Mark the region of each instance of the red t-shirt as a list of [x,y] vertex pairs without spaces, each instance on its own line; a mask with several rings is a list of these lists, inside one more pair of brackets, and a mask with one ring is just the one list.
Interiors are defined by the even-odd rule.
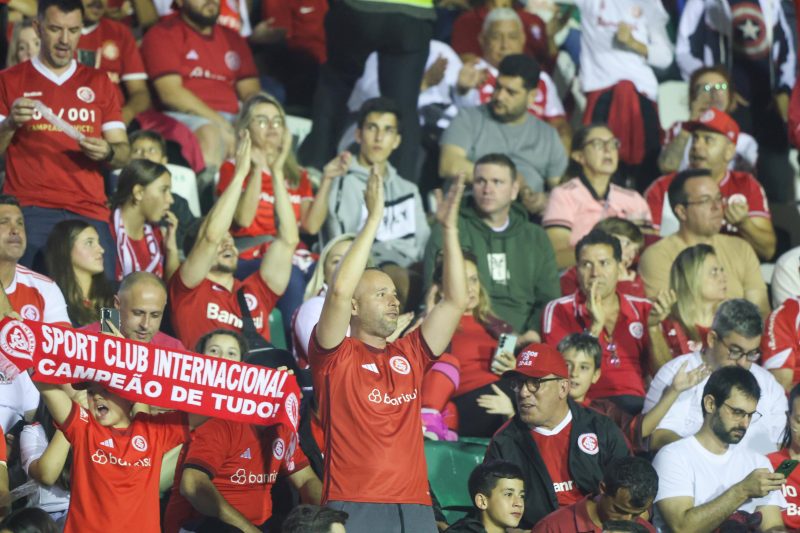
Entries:
[[[563,507],[551,513],[536,524],[531,533],[560,533],[570,531],[585,533],[602,533],[604,530],[602,526],[595,525],[588,513],[587,506],[587,501],[594,496],[588,495],[568,507]],[[648,532],[656,533],[654,526],[642,518],[636,517],[636,523],[646,528]]]
[[88,411],[74,402],[70,414],[60,428],[72,446],[71,497],[69,510],[64,533],[103,533],[123,531],[134,531],[138,533],[160,533],[159,515],[159,479],[163,453],[189,440],[189,430],[186,413],[173,412],[156,415],[138,414],[127,429],[115,429],[99,425]]
[[[787,503],[787,507],[782,510],[782,516],[784,524],[789,531],[796,531],[800,530],[800,497],[797,492],[800,491],[800,467],[793,470],[782,487],[782,493]],[[791,458],[788,449],[783,449],[772,453],[767,456],[774,469],[777,469],[781,462]]]
[[120,90],[119,94],[120,102],[127,100],[119,85],[121,81],[146,80],[147,76],[142,59],[130,27],[120,22],[104,17],[92,28],[83,28],[77,51],[79,61],[83,64],[104,71],[113,83],[117,85]]
[[[618,289],[620,307],[617,322],[610,337],[604,328],[599,339],[603,351],[601,366],[601,378],[589,389],[588,398],[600,398],[619,395],[645,396],[644,380],[644,363],[647,359],[649,337],[647,327],[648,318],[652,305],[649,300],[624,294]],[[578,292],[552,301],[546,306],[542,319],[542,338],[544,342],[554,347],[568,334],[586,331],[591,328],[591,319],[586,304],[586,299],[582,292]]]
[[[460,15],[454,22],[451,37],[451,46],[459,55],[472,54],[478,57],[483,56],[479,40],[485,18],[489,11],[487,7],[481,6],[468,11]],[[552,71],[553,62],[549,52],[546,25],[541,18],[520,8],[514,8],[523,23],[526,41],[524,53],[535,57],[543,69]]]
[[498,344],[498,340],[491,336],[484,326],[477,321],[470,313],[462,317],[457,330],[452,337],[449,353],[456,357],[460,363],[460,384],[454,396],[458,396],[495,382],[499,380],[499,376],[490,371],[490,365]]
[[702,341],[693,341],[678,321],[668,317],[668,318],[661,322],[661,326],[664,338],[670,350],[670,354],[674,358],[688,353],[701,351],[705,345],[705,338],[710,329],[697,325],[695,326]]
[[271,489],[278,477],[290,475],[308,466],[308,461],[297,443],[297,436],[284,425],[274,425],[267,428],[219,419],[212,419],[198,427],[192,434],[190,443],[182,449],[169,502],[165,513],[164,528],[167,533],[177,533],[183,525],[203,516],[180,493],[180,482],[183,468],[188,466],[198,468],[209,475],[214,485],[224,499],[254,525],[260,525],[270,517],[272,512]]
[[[96,220],[108,220],[109,215],[102,172],[103,164],[89,159],[80,149],[78,142],[57,129],[35,112],[34,117],[15,132],[6,153],[6,178],[2,192],[16,197],[22,205],[68,210]],[[37,57],[0,72],[0,122],[6,118],[14,101],[22,96],[41,101],[86,136],[100,138],[103,131],[115,129],[125,130],[117,89],[104,73],[75,63],[59,78],[43,65]]]
[[[763,188],[752,174],[739,171],[729,171],[725,178],[720,182],[719,186],[722,196],[728,202],[746,200],[749,208],[748,217],[753,218],[771,218],[766,196]],[[651,184],[645,192],[645,198],[650,208],[654,228],[659,229],[665,214],[674,218],[668,199],[668,189],[672,180],[677,173],[672,173],[659,178]],[[738,228],[729,224],[723,218],[721,234],[739,235]]]
[[148,75],[152,81],[167,74],[179,74],[185,88],[193,93],[214,111],[234,114],[239,111],[239,103],[235,85],[239,80],[257,77],[257,70],[249,47],[244,39],[234,31],[218,25],[214,25],[211,36],[201,35],[186,24],[179,15],[165,17],[146,33],[141,50]]
[[[623,280],[619,280],[617,284],[617,289],[622,293],[641,298],[646,298],[643,280],[637,271],[633,281]],[[574,293],[579,289],[579,285],[576,266],[572,266],[563,272],[559,278],[562,295],[566,296]]]
[[[168,349],[168,350],[185,351],[188,349],[179,340],[160,331],[156,333],[148,344],[152,346],[156,346]],[[92,333],[100,333],[101,331],[100,322],[93,322],[79,329]]]
[[[231,232],[236,237],[250,236],[277,235],[277,230],[275,215],[275,205],[274,192],[271,175],[262,171],[262,189],[255,217],[251,225],[245,228],[237,228]],[[298,185],[294,187],[289,187],[287,182],[287,191],[290,197],[296,220],[300,221],[301,206],[304,201],[313,201],[314,193],[307,172],[303,169]],[[219,172],[219,180],[216,190],[216,195],[221,195],[231,182],[235,171],[235,164],[231,159],[221,165]],[[246,180],[243,189],[247,182]]]
[[580,499],[583,495],[571,475],[568,462],[569,456],[570,436],[572,416],[570,412],[566,418],[555,428],[549,431],[543,428],[535,428],[531,430],[531,435],[548,470],[558,502],[561,507],[574,503]]
[[761,344],[762,356],[761,365],[768,370],[783,369],[794,370],[792,384],[800,383],[800,361],[798,357],[800,353],[800,299],[793,297],[785,300],[781,306],[771,312],[766,322],[765,332]]
[[323,503],[333,500],[376,503],[401,503],[431,505],[422,433],[421,407],[421,384],[426,367],[433,356],[419,329],[388,345],[384,350],[373,348],[355,338],[347,337],[334,349],[324,350],[318,345],[314,328],[309,345],[309,358],[326,440],[326,448]]
[[269,324],[269,315],[280,296],[274,293],[262,279],[258,271],[242,281],[234,279],[233,291],[208,279],[204,279],[197,287],[190,289],[182,282],[180,270],[169,281],[169,301],[173,326],[177,336],[189,350],[193,350],[200,338],[207,333],[215,329],[221,328],[242,331],[241,311],[237,295],[238,290],[244,286],[244,295],[257,332],[268,341],[270,337]]
[[321,64],[325,63],[327,56],[324,21],[328,8],[328,0],[261,0],[262,20],[270,18],[274,19],[273,27],[286,29],[286,45],[291,50],[305,50]]

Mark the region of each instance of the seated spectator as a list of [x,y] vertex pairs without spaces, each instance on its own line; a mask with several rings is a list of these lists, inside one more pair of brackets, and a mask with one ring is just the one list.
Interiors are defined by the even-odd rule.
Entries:
[[203,5],[197,0],[178,0],[180,15],[163,18],[146,33],[141,49],[148,75],[161,104],[170,116],[186,124],[197,136],[205,161],[207,171],[200,176],[199,189],[204,190],[226,157],[233,155],[236,141],[232,125],[233,119],[239,110],[239,101],[243,101],[259,91],[257,72],[250,50],[245,40],[234,31],[216,24],[220,11],[220,2],[216,0]]
[[[130,135],[131,153],[131,159],[146,159],[164,165],[171,174],[171,191],[173,195],[174,203],[171,207],[171,211],[175,213],[179,220],[179,228],[189,226],[195,217],[199,217],[201,213],[197,185],[197,178],[195,172],[189,167],[168,162],[167,145],[162,135],[152,130],[139,130]],[[179,237],[178,242],[183,242]]]
[[[323,501],[333,508],[349,512],[352,531],[371,531],[378,522],[385,533],[399,533],[403,531],[432,531],[436,529],[425,465],[421,428],[421,399],[418,393],[426,366],[446,349],[467,305],[465,272],[458,234],[458,210],[464,186],[463,178],[456,181],[436,214],[444,232],[444,296],[415,330],[395,342],[386,340],[396,328],[400,311],[395,288],[390,277],[375,269],[365,270],[370,250],[383,219],[384,187],[382,174],[371,172],[366,191],[367,218],[363,228],[343,258],[326,296],[321,315],[308,348],[315,392],[319,402],[326,447]],[[365,454],[357,450],[365,434],[381,453]],[[347,337],[348,326],[352,337]]]
[[[279,477],[287,477],[290,483],[299,493],[303,503],[319,504],[322,488],[320,480],[312,470],[298,445],[291,456],[287,451],[292,449],[288,443],[294,438],[291,428],[286,425],[261,426],[220,419],[211,419],[193,431],[191,442],[182,448],[171,494],[164,515],[164,531],[168,533],[214,527],[223,528],[230,526],[246,532],[261,531],[261,527],[272,515],[272,488]],[[228,343],[236,338],[213,332],[205,339],[203,354],[221,357],[221,341]],[[240,472],[254,472],[243,483],[238,480]]]
[[795,247],[781,255],[775,264],[771,281],[770,287],[772,295],[772,304],[773,308],[779,307],[783,302],[792,297],[800,297],[800,247]]
[[83,0],[83,26],[77,48],[77,58],[78,62],[89,67],[98,69],[106,73],[111,81],[117,86],[119,102],[124,104],[121,109],[123,121],[128,126],[137,114],[150,108],[152,104],[147,82],[147,75],[137,43],[130,26],[121,21],[113,20],[107,16],[108,2],[93,0]]
[[[221,327],[243,332],[252,348],[263,347],[269,336],[269,314],[288,283],[291,271],[291,259],[299,239],[297,227],[284,181],[283,166],[289,150],[285,146],[276,162],[273,178],[278,235],[262,258],[259,270],[240,282],[234,276],[238,260],[238,251],[229,232],[242,191],[245,178],[250,171],[250,136],[245,132],[237,149],[236,170],[230,185],[221,195],[202,223],[195,239],[186,241],[187,258],[169,282],[169,298],[173,327],[179,339],[187,346],[193,346],[205,332]],[[186,313],[188,309],[201,310],[194,313]]]
[[294,508],[286,518],[283,523],[282,528],[282,533],[345,533],[345,527],[348,516],[347,512],[334,510],[327,507],[322,507],[314,505],[302,504]]
[[800,297],[790,297],[772,311],[766,321],[766,331],[762,339],[762,364],[788,392],[800,381],[800,337],[800,329],[798,320],[800,316]]
[[[472,59],[468,59],[459,73],[457,80],[454,84],[457,94],[455,101],[459,107],[469,107],[489,103],[494,92],[500,63],[507,57],[523,53],[525,33],[522,21],[515,10],[508,8],[493,8],[484,20],[479,38],[481,47],[481,54]],[[538,65],[545,65],[540,73],[535,100],[527,107],[530,113],[554,127],[558,131],[565,149],[570,145],[571,129],[566,119],[566,113],[553,80],[547,71],[550,62],[537,58]]]
[[[645,298],[644,283],[637,270],[633,268],[644,245],[644,236],[639,226],[628,220],[617,217],[609,217],[601,220],[592,228],[604,231],[619,241],[622,253],[617,287],[623,293],[638,297]],[[577,266],[572,266],[560,274],[561,293],[565,296],[574,293],[578,288]]]
[[15,511],[0,523],[0,532],[5,533],[58,533],[62,530],[43,510],[36,507],[27,507]]
[[671,181],[668,192],[669,203],[680,223],[678,232],[660,240],[645,250],[639,264],[639,272],[644,280],[646,293],[651,298],[669,288],[669,273],[674,260],[683,249],[699,244],[707,244],[713,247],[720,264],[727,276],[727,298],[745,298],[754,303],[765,317],[769,312],[766,286],[761,276],[758,259],[751,246],[742,239],[720,234],[724,214],[722,194],[718,185],[707,170],[698,169],[679,172]]
[[[542,310],[548,301],[558,297],[557,268],[550,243],[542,229],[528,220],[524,208],[515,202],[520,188],[516,165],[505,154],[487,154],[479,159],[475,165],[472,197],[466,200],[459,213],[459,232],[462,249],[469,250],[476,256],[480,282],[488,291],[491,308],[498,317],[511,325],[518,338],[518,346],[540,341],[538,332]],[[435,224],[425,252],[424,268],[426,284],[431,284],[437,255],[442,247],[442,230]]]
[[99,319],[101,307],[112,307],[114,291],[104,274],[104,249],[100,244],[97,232],[92,225],[82,220],[65,220],[55,225],[47,241],[45,258],[48,272],[61,290],[67,303],[67,312],[73,327],[84,326]]
[[551,40],[552,36],[548,35],[547,26],[541,18],[507,0],[484,0],[472,9],[462,14],[454,21],[451,42],[453,48],[465,61],[476,58],[481,57],[484,34],[481,30],[486,28],[486,21],[496,9],[509,9],[513,10],[521,22],[523,27],[521,39],[524,44],[524,53],[534,58],[551,71],[557,49]]
[[619,141],[605,124],[593,124],[579,129],[572,139],[571,159],[575,173],[568,171],[566,175],[573,178],[553,189],[542,219],[542,223],[553,246],[559,268],[574,266],[575,258],[574,248],[576,243],[604,218],[614,216],[629,220],[640,226],[647,227],[651,225],[650,209],[642,196],[637,192],[611,183],[612,176],[617,172]]
[[[699,68],[692,73],[688,83],[689,95],[689,122],[697,122],[702,114],[711,109],[719,110],[732,115],[736,107],[735,91],[729,73],[724,66],[717,65]],[[666,132],[666,136],[659,158],[659,170],[664,174],[675,172],[689,168],[689,153],[692,134],[685,127],[687,122],[677,121]],[[753,137],[746,132],[740,131],[736,144],[736,154],[729,164],[729,169],[751,173],[755,172],[758,155],[758,145]]]
[[[28,247],[21,263],[31,268],[55,224],[64,220],[78,218],[92,225],[98,233],[103,247],[108,250],[104,265],[107,271],[113,271],[113,243],[108,226],[109,214],[105,192],[103,172],[106,166],[118,169],[127,163],[130,151],[117,94],[117,89],[104,73],[77,63],[74,58],[82,24],[82,5],[80,0],[43,0],[38,3],[38,25],[43,28],[55,25],[70,30],[69,35],[58,42],[56,34],[40,32],[42,44],[38,57],[0,72],[0,155],[5,156],[6,176],[2,192],[15,196],[22,205],[27,224]],[[74,128],[73,137],[67,135],[48,121],[35,106],[43,104],[59,116],[63,115]],[[53,79],[59,79],[59,90],[53,91]],[[24,95],[35,95],[36,100]]]
[[39,36],[34,27],[32,19],[24,19],[14,24],[9,44],[6,68],[9,68],[39,55],[41,43]]
[[[796,81],[796,34],[792,26],[796,22],[785,14],[782,2],[757,1],[748,6],[736,2],[718,12],[716,5],[700,0],[686,0],[682,11],[676,34],[675,59],[684,80],[689,80],[692,73],[701,67],[728,66],[735,90],[737,105],[735,115],[740,128],[755,137],[759,147],[757,174],[771,202],[780,202],[793,197],[793,172],[788,161],[789,145],[786,124],[790,93]],[[747,19],[753,20],[753,24],[746,24]]]
[[624,436],[611,420],[593,410],[581,406],[569,399],[569,372],[565,361],[554,348],[541,344],[533,344],[526,347],[518,357],[515,370],[503,374],[513,379],[512,387],[516,395],[517,414],[497,432],[490,443],[484,460],[501,459],[514,463],[522,469],[526,488],[524,515],[519,527],[530,528],[556,509],[575,503],[596,491],[611,460],[629,455]]
[[[722,193],[724,219],[721,233],[739,236],[749,243],[760,258],[767,260],[775,254],[776,239],[764,190],[752,174],[729,170],[729,163],[733,160],[739,128],[730,116],[716,109],[710,109],[702,114],[697,121],[687,123],[685,128],[693,133],[688,165],[693,169],[707,169]],[[659,228],[661,235],[669,235],[678,230],[679,222],[669,204],[667,191],[676,174],[670,174],[657,179],[645,193],[653,218],[654,227]]]
[[[113,307],[117,309],[120,317],[119,332],[122,337],[141,342],[176,350],[185,350],[184,346],[179,340],[160,331],[160,328],[167,302],[167,291],[165,283],[162,279],[149,272],[134,272],[123,279],[113,300]],[[101,324],[99,320],[86,325],[83,329],[90,332],[97,333],[101,332]]]
[[[755,363],[759,359],[763,323],[756,307],[751,303],[741,299],[727,300],[717,309],[711,329],[706,338],[707,348],[680,356],[668,362],[658,371],[649,387],[643,411],[648,413],[662,396],[667,384],[672,383],[677,370],[685,365],[687,371],[704,364],[716,370],[722,367],[737,366],[749,371],[754,377],[762,391],[758,403],[759,419],[742,439],[742,446],[758,453],[765,454],[776,450],[786,423],[787,404],[784,390],[770,373]],[[698,431],[703,424],[703,411],[696,409],[701,406],[704,392],[702,383],[682,393],[659,423],[650,440],[650,450],[657,450],[682,438],[689,437]]]
[[673,263],[670,272],[670,290],[675,299],[669,315],[661,324],[661,332],[667,344],[671,358],[692,352],[698,352],[704,348],[707,335],[710,330],[717,309],[727,296],[727,276],[712,247],[706,244],[697,244],[680,252]]
[[26,251],[27,237],[25,221],[17,199],[11,196],[0,194],[0,281],[13,308],[24,319],[69,326],[70,322],[67,312],[67,305],[59,287],[53,280],[26,268],[18,263]]
[[345,233],[329,241],[321,251],[317,265],[311,278],[306,286],[304,297],[305,301],[298,309],[293,319],[293,348],[295,357],[302,368],[306,368],[308,364],[308,348],[314,326],[317,324],[328,287],[342,258],[350,247],[355,237],[353,233]]
[[469,494],[474,507],[473,511],[447,529],[445,533],[505,533],[508,528],[516,528],[522,518],[526,494],[523,473],[518,466],[507,461],[494,460],[478,465],[471,473],[468,482]]
[[557,184],[567,165],[567,158],[556,130],[528,113],[527,108],[535,101],[540,69],[534,60],[521,55],[514,55],[505,58],[499,65],[495,91],[489,103],[473,108],[462,109],[452,122],[441,138],[441,156],[439,164],[439,174],[445,178],[451,178],[463,172],[470,184],[473,180],[474,163],[486,154],[499,153],[507,154],[517,166],[524,193],[522,199],[529,212],[540,213],[546,205],[545,186],[552,188]]
[[[384,187],[385,214],[371,250],[372,257],[392,278],[396,285],[401,303],[401,310],[405,308],[411,290],[415,285],[410,268],[421,260],[430,232],[420,194],[416,185],[400,176],[388,160],[401,141],[399,110],[392,101],[384,98],[377,98],[366,101],[359,112],[356,139],[359,145],[359,155],[351,161],[346,172],[333,183],[329,197],[325,235],[328,239],[344,233],[354,233],[360,231],[368,217],[363,198],[369,176],[373,173],[380,173],[383,179]],[[336,168],[337,172],[342,172],[345,168]]]
[[617,282],[621,252],[619,241],[602,231],[594,230],[579,241],[575,251],[580,289],[572,295],[549,302],[542,319],[542,340],[554,347],[569,333],[589,332],[598,339],[603,349],[601,376],[589,391],[590,398],[612,398],[626,411],[633,415],[640,411],[645,394],[644,377],[649,369],[663,364],[664,354],[654,352],[650,331],[660,329],[660,322],[669,312],[658,303],[655,308],[650,301],[621,293],[617,288]]
[[171,174],[163,165],[144,159],[133,159],[121,172],[116,190],[110,200],[113,234],[116,244],[116,277],[117,281],[134,272],[150,272],[168,281],[180,265],[179,251],[177,241],[178,218],[169,210],[174,201],[171,192]]
[[604,470],[603,478],[595,494],[588,495],[574,504],[559,509],[548,515],[535,526],[531,533],[558,533],[569,530],[602,533],[609,531],[606,522],[621,520],[630,520],[644,527],[648,531],[655,533],[655,529],[646,519],[658,489],[658,475],[647,460],[637,457],[623,457],[610,462]]
[[[514,368],[515,360],[513,352],[507,352],[494,356],[499,347],[498,339],[502,334],[511,334],[511,326],[495,316],[492,311],[487,291],[480,283],[476,258],[470,251],[464,251],[468,304],[448,349],[426,372],[422,390],[423,410],[423,422],[427,431],[433,431],[441,440],[447,435],[445,421],[451,399],[457,413],[457,427],[459,435],[474,437],[491,437],[507,419],[503,416],[498,416],[486,410],[478,399],[483,395],[491,393],[512,394],[507,383],[498,383],[503,372]],[[441,260],[437,262],[433,278],[431,308],[440,299],[443,285]]]
[[582,90],[586,93],[587,101],[584,117],[584,124],[599,122],[608,124],[609,128],[621,142],[619,158],[626,167],[634,167],[638,190],[643,190],[655,174],[656,162],[660,148],[660,127],[656,105],[658,82],[653,68],[665,69],[672,63],[673,47],[666,30],[669,17],[659,1],[636,2],[629,0],[610,2],[599,0],[580,0],[575,3],[580,11],[581,27],[581,44],[579,77]]
[[[800,459],[800,425],[798,425],[798,416],[800,416],[800,386],[795,385],[789,393],[788,400],[789,411],[786,426],[781,444],[781,449],[767,456],[773,469],[777,470],[784,461]],[[782,511],[783,522],[787,530],[794,531],[800,529],[800,515],[797,511],[800,504],[800,497],[798,493],[800,489],[800,471],[795,467],[787,477],[782,488],[782,493],[786,499],[787,505]]]
[[659,484],[654,522],[658,530],[685,531],[713,531],[735,513],[761,513],[759,530],[766,531],[782,527],[781,509],[787,505],[780,491],[784,475],[773,473],[767,458],[745,446],[734,446],[746,436],[749,426],[757,421],[760,413],[756,410],[761,398],[761,389],[755,376],[742,367],[734,366],[719,369],[712,374],[703,388],[701,401],[702,416],[702,425],[698,430],[660,450],[653,463],[659,478]]
[[[38,485],[36,491],[28,498],[28,506],[42,508],[62,529],[65,522],[70,500],[70,477],[72,466],[72,455],[69,442],[61,430],[57,429],[44,401],[41,401],[32,424],[25,425],[20,435],[20,463],[26,475]],[[86,394],[79,393],[73,398],[86,408]]]

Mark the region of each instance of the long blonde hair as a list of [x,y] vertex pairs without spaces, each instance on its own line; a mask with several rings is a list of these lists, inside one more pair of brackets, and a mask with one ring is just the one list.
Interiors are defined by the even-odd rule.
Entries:
[[[271,95],[265,92],[260,92],[251,96],[244,102],[235,127],[237,139],[242,132],[248,128],[253,118],[253,111],[256,106],[262,104],[269,104],[274,106],[278,111],[284,123],[284,128],[288,128],[285,110],[277,99]],[[294,151],[290,149],[283,169],[286,180],[291,189],[299,186],[301,175],[301,168],[298,163],[295,156]]]
[[357,235],[351,233],[344,233],[332,239],[326,244],[321,253],[311,278],[307,284],[304,294],[304,301],[308,300],[318,294],[327,280],[324,279],[324,265],[333,247],[339,243],[345,241],[353,241]]
[[697,341],[702,340],[699,335],[696,326],[698,322],[698,311],[703,308],[702,301],[702,270],[706,258],[715,254],[714,248],[707,244],[698,244],[682,251],[675,259],[670,270],[670,288],[676,293],[677,299],[672,311],[671,316],[680,323],[691,339]]
[[[481,324],[486,324],[490,318],[494,316],[491,307],[490,299],[488,293],[482,283],[479,283],[478,299],[478,303],[472,312],[473,317]],[[437,286],[442,287],[443,271],[443,259],[441,254],[437,258],[433,275],[433,281]],[[463,252],[464,262],[471,262],[477,268],[478,264],[477,257],[471,251],[465,250]],[[437,303],[441,296],[441,292],[437,296]]]

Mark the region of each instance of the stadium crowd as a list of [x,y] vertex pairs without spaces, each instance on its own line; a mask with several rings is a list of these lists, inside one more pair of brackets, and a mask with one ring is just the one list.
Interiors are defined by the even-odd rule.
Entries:
[[272,425],[242,422],[221,409],[214,416],[130,399],[119,386],[99,380],[55,383],[40,370],[10,372],[8,326],[0,334],[0,533],[224,533],[717,532],[800,531],[800,244],[794,146],[800,145],[800,86],[796,85],[797,1],[760,0],[0,0],[0,317],[116,337],[149,346],[286,371],[302,390],[298,420]]

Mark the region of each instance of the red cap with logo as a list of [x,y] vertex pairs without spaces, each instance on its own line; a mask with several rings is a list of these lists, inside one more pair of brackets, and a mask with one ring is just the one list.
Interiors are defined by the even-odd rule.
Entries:
[[723,111],[712,108],[702,113],[698,120],[686,123],[684,127],[687,131],[693,131],[697,129],[707,129],[724,135],[732,142],[736,145],[740,131],[739,126],[733,118]]
[[515,369],[504,373],[502,377],[507,377],[520,374],[528,377],[541,378],[551,375],[567,379],[570,375],[566,364],[561,354],[554,348],[548,345],[540,343],[534,343],[525,347],[518,357]]

